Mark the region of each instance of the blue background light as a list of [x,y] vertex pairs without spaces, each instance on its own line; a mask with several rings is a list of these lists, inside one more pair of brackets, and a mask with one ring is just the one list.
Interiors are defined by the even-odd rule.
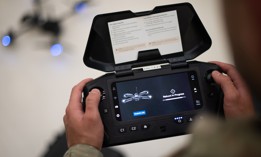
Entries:
[[6,35],[2,37],[2,45],[6,47],[10,45],[12,41],[11,37],[8,35]]
[[86,1],[85,3],[84,1],[82,2],[77,3],[74,7],[74,11],[77,13],[79,13],[83,10],[85,10],[83,9],[87,7]]
[[54,56],[59,56],[63,51],[63,46],[61,44],[57,43],[55,44],[53,44],[50,49],[50,51],[53,57]]

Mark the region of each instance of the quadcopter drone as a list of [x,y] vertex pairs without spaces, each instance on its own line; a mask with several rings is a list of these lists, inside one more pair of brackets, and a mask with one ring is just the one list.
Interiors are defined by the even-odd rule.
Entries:
[[133,94],[129,93],[125,93],[123,96],[124,99],[122,99],[122,103],[126,103],[130,102],[134,100],[135,101],[139,101],[141,99],[152,99],[152,95],[149,95],[149,91],[145,90],[146,91],[143,91],[139,93],[135,93]]
[[59,56],[63,51],[63,47],[61,43],[59,41],[59,37],[62,31],[61,26],[61,22],[68,18],[69,17],[74,14],[79,13],[86,7],[88,0],[82,0],[75,3],[73,7],[73,10],[70,10],[65,16],[61,17],[58,19],[45,18],[42,11],[43,11],[42,4],[47,1],[38,0],[34,0],[33,2],[35,10],[30,14],[26,14],[21,18],[21,22],[22,26],[18,31],[9,30],[9,32],[2,36],[1,40],[2,46],[7,47],[13,45],[15,40],[20,36],[25,33],[29,31],[33,28],[37,28],[45,33],[49,33],[52,37],[53,38],[51,43],[50,50],[52,56]]

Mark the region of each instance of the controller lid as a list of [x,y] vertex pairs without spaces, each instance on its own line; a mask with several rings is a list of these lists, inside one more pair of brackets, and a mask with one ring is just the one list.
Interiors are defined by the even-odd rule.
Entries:
[[[168,63],[172,64],[181,62],[185,62],[191,60],[195,58],[210,48],[211,44],[211,39],[198,16],[194,9],[192,5],[188,3],[181,3],[179,4],[168,5],[155,7],[153,10],[149,11],[134,13],[131,11],[125,11],[98,15],[94,18],[90,32],[89,38],[87,43],[83,60],[86,66],[99,70],[107,72],[117,71],[124,70],[131,70],[132,68],[163,63]],[[166,54],[162,54],[159,49],[155,48],[146,50],[138,51],[137,56],[135,60],[128,61],[119,63],[115,62],[114,50],[112,44],[109,27],[108,23],[112,23],[118,21],[134,18],[142,17],[147,17],[150,15],[163,15],[161,13],[168,13],[172,11],[176,11],[177,14],[178,24],[180,34],[182,49],[175,52]],[[156,20],[162,20],[160,18]]]

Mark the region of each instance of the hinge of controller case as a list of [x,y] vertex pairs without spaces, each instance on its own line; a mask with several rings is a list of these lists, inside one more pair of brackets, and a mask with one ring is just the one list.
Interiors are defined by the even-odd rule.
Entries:
[[[132,64],[126,64],[115,66],[115,68],[116,76],[119,77],[131,75],[133,74],[132,68],[139,67],[147,65],[152,65],[159,62],[159,59],[161,63],[162,62],[160,58],[161,58],[161,56],[158,49],[153,49],[151,50],[139,51],[138,54],[137,62]],[[156,60],[158,61],[155,61]]]
[[[160,64],[148,66],[137,68],[135,69],[143,69],[143,71],[148,71],[160,69],[162,68],[162,66],[166,65],[170,66],[171,69],[185,68],[189,65],[188,64],[185,60],[184,62],[180,62],[170,63]],[[127,68],[126,66],[125,68],[119,67],[114,68],[116,69],[116,73],[115,73],[117,77],[120,77],[133,75],[133,70],[135,70],[131,68],[131,66]]]
[[131,75],[133,74],[132,67],[129,63],[128,65],[118,66],[115,67],[115,73],[117,77],[119,77]]
[[188,63],[186,62],[178,62],[176,63],[172,63],[171,66],[172,69],[183,68],[188,66]]
[[185,58],[181,57],[183,58],[178,59],[174,59],[172,58],[168,59],[169,63],[170,64],[172,69],[174,69],[186,67],[188,66],[188,64]]
[[126,76],[133,75],[133,71],[132,70],[128,70],[126,71],[118,71],[114,74],[118,77],[121,77]]
[[[154,49],[152,50],[142,51],[138,53],[138,61],[141,61],[141,63],[128,64],[115,66],[115,73],[117,77],[119,77],[133,75],[133,69],[131,69],[137,67],[141,68],[143,66],[143,71],[147,71],[152,70],[161,69],[161,65],[159,64],[169,64],[171,68],[172,69],[183,68],[188,66],[188,64],[185,58],[184,57],[172,58],[165,59],[161,57],[158,49]],[[146,67],[144,67],[146,65],[150,65]]]

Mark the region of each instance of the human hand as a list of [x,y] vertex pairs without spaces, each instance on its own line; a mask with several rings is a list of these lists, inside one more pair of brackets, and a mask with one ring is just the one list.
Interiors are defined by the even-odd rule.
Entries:
[[246,84],[241,76],[234,66],[229,64],[224,63],[214,61],[216,62],[211,62],[219,66],[227,75],[224,75],[217,71],[212,71],[212,76],[216,83],[220,85],[223,91],[224,95],[224,105],[223,103],[225,117],[228,118],[250,117],[255,115],[253,102],[252,99],[251,94]]
[[102,146],[103,142],[104,130],[103,124],[99,113],[98,107],[100,99],[100,92],[98,89],[94,89],[89,92],[89,94],[86,99],[86,108],[85,112],[83,111],[81,101],[82,91],[86,83],[92,80],[93,79],[85,79],[75,86],[73,87],[70,98],[69,103],[66,109],[66,112],[63,119],[64,119],[64,123],[66,130],[67,143],[68,147],[70,147],[77,144],[86,144],[94,147],[100,150]]

